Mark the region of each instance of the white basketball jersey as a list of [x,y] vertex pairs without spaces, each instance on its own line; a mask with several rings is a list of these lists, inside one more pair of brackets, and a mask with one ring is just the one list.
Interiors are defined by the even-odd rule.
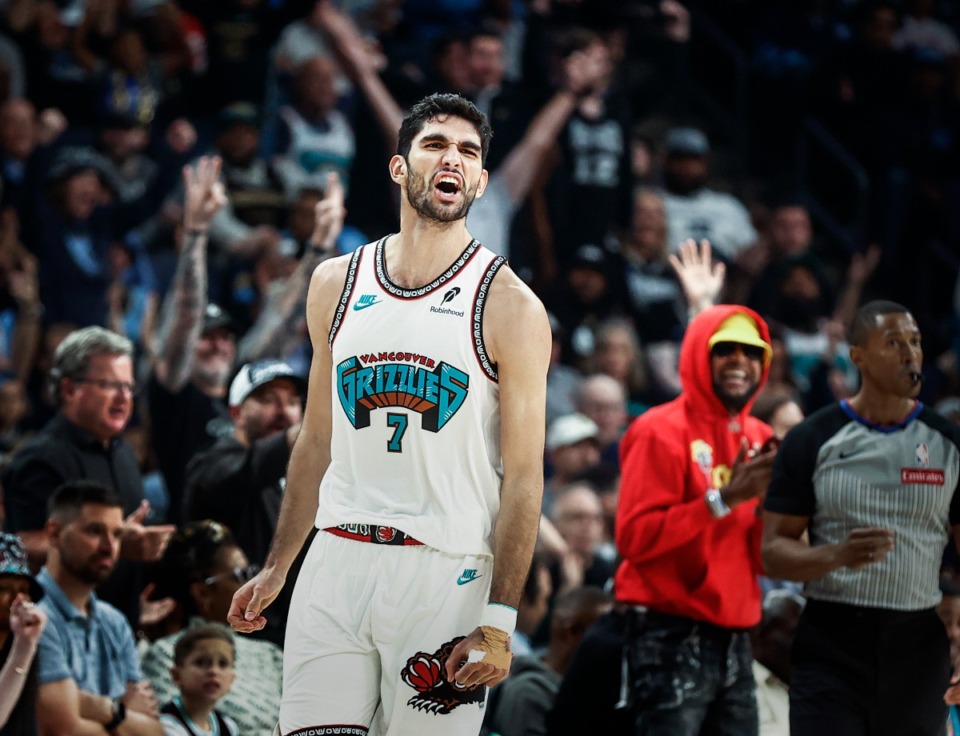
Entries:
[[484,308],[492,280],[505,261],[473,240],[442,276],[425,286],[407,290],[390,282],[385,265],[384,240],[361,247],[353,255],[329,336],[332,359],[332,417],[331,462],[319,488],[318,529],[351,522],[391,526],[438,550],[456,554],[492,554],[492,531],[499,508],[501,478],[499,395],[496,369],[487,358],[482,331]]

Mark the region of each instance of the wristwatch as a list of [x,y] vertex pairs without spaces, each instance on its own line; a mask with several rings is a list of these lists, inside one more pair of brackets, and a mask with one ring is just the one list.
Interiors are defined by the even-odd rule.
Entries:
[[715,519],[719,519],[731,513],[731,509],[724,501],[718,489],[710,488],[705,492],[705,501]]
[[111,732],[121,725],[124,721],[126,717],[126,706],[119,697],[112,700],[112,717],[110,722],[104,725],[104,729],[109,732]]

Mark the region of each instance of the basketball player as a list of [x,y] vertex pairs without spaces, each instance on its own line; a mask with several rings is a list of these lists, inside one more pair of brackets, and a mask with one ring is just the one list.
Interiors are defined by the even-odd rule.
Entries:
[[283,696],[279,728],[284,736],[328,734],[476,734],[480,728],[486,687],[506,678],[510,661],[508,642],[535,541],[541,504],[546,380],[551,338],[544,307],[503,261],[471,238],[465,227],[466,212],[488,183],[483,164],[491,132],[484,115],[458,95],[433,95],[416,104],[403,122],[388,172],[401,191],[401,231],[319,266],[312,278],[307,308],[314,355],[303,425],[290,459],[285,496],[271,550],[262,573],[238,590],[227,618],[236,631],[250,632],[265,625],[263,610],[276,596],[313,523],[319,529],[296,583],[286,635]]

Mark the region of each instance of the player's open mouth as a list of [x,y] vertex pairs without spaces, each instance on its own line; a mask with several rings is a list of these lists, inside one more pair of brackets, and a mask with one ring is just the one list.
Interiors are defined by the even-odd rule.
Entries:
[[440,199],[445,202],[451,202],[455,200],[460,192],[462,187],[461,179],[456,175],[448,173],[441,173],[436,177],[434,186],[437,194]]

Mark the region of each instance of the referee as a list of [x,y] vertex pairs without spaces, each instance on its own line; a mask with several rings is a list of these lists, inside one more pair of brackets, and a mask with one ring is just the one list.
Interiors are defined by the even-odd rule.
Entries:
[[888,301],[872,301],[859,309],[850,332],[850,354],[861,375],[861,387],[856,396],[820,410],[790,431],[779,450],[764,505],[763,561],[769,576],[805,581],[808,600],[796,633],[790,689],[791,736],[934,736],[943,732],[948,715],[942,697],[950,678],[949,648],[944,628],[935,611],[941,596],[937,579],[951,526],[960,522],[960,430],[917,400],[921,382],[922,348],[917,322],[904,306]]

